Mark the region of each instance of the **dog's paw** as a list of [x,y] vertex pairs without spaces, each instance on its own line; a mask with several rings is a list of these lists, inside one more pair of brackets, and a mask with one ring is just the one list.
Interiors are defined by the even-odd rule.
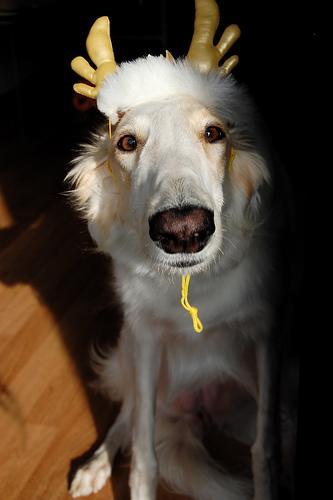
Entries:
[[104,448],[97,451],[89,461],[77,470],[74,477],[69,491],[70,495],[74,498],[82,496],[87,496],[93,493],[97,493],[106,483],[111,474],[111,467],[107,451]]

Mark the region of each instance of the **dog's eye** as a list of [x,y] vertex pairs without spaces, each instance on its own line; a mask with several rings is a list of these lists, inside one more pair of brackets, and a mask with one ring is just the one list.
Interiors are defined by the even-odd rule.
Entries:
[[131,135],[126,135],[119,140],[117,144],[117,147],[122,151],[130,152],[135,150],[137,146],[137,142],[135,137]]
[[210,143],[214,143],[223,139],[224,139],[225,135],[225,134],[221,128],[216,126],[210,126],[206,128],[205,133],[205,137],[206,141]]

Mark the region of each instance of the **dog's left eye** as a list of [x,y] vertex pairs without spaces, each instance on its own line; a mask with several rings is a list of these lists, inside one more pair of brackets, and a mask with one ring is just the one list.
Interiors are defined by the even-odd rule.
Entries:
[[128,152],[133,151],[135,150],[137,146],[137,142],[135,137],[131,135],[126,135],[119,140],[117,144],[117,147],[122,151]]
[[224,139],[225,135],[225,134],[221,128],[216,126],[210,126],[206,128],[205,133],[205,137],[206,141],[210,143],[214,143],[223,139]]

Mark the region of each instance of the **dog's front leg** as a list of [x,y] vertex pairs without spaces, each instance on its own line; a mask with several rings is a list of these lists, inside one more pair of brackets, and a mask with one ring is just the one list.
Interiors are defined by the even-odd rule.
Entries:
[[255,442],[252,448],[252,463],[254,480],[255,500],[277,500],[278,496],[278,481],[277,458],[276,447],[278,435],[278,425],[279,377],[279,372],[278,368],[279,356],[278,347],[273,339],[267,339],[257,346],[258,392],[257,430]]
[[131,500],[154,500],[155,496],[158,477],[158,470],[156,456],[154,446],[154,438],[156,395],[160,363],[160,346],[159,335],[151,330],[150,326],[144,325],[144,331],[138,331],[134,333],[134,350],[133,354],[134,368],[134,404],[132,438],[132,459],[130,480],[131,494]]

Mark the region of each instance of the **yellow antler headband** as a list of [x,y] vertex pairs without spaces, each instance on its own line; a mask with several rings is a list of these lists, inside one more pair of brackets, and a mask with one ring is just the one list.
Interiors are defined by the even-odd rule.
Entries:
[[201,71],[206,72],[213,70],[218,70],[222,76],[228,75],[237,64],[239,60],[238,56],[234,55],[227,59],[220,68],[219,64],[221,60],[240,36],[241,32],[238,26],[234,24],[227,27],[224,31],[218,43],[214,45],[213,40],[220,21],[219,9],[215,0],[195,0],[195,7],[196,11],[195,16],[194,31],[187,59]]
[[[214,45],[213,41],[220,19],[218,6],[215,0],[195,0],[195,18],[194,31],[190,47],[186,58],[203,73],[212,70],[218,70],[222,76],[228,75],[237,64],[239,59],[235,54],[225,61],[222,66],[218,66],[221,60],[240,36],[240,28],[234,24],[227,27],[224,31],[218,43]],[[73,59],[70,66],[77,74],[90,82],[92,86],[82,83],[74,84],[74,90],[78,93],[91,98],[96,98],[102,83],[106,76],[116,70],[116,64],[110,34],[110,23],[108,18],[104,16],[97,19],[94,23],[88,35],[86,42],[87,52],[92,61],[96,66],[95,70],[87,60],[80,56]],[[167,50],[166,59],[173,61],[171,53]]]
[[81,83],[74,85],[74,90],[78,93],[87,97],[96,99],[100,88],[103,81],[107,75],[113,73],[116,69],[116,64],[110,34],[110,20],[105,16],[97,19],[91,28],[86,41],[87,52],[90,58],[96,66],[96,69],[90,66],[87,60],[80,56],[73,59],[71,63],[71,67],[77,74],[90,82],[93,86]]

